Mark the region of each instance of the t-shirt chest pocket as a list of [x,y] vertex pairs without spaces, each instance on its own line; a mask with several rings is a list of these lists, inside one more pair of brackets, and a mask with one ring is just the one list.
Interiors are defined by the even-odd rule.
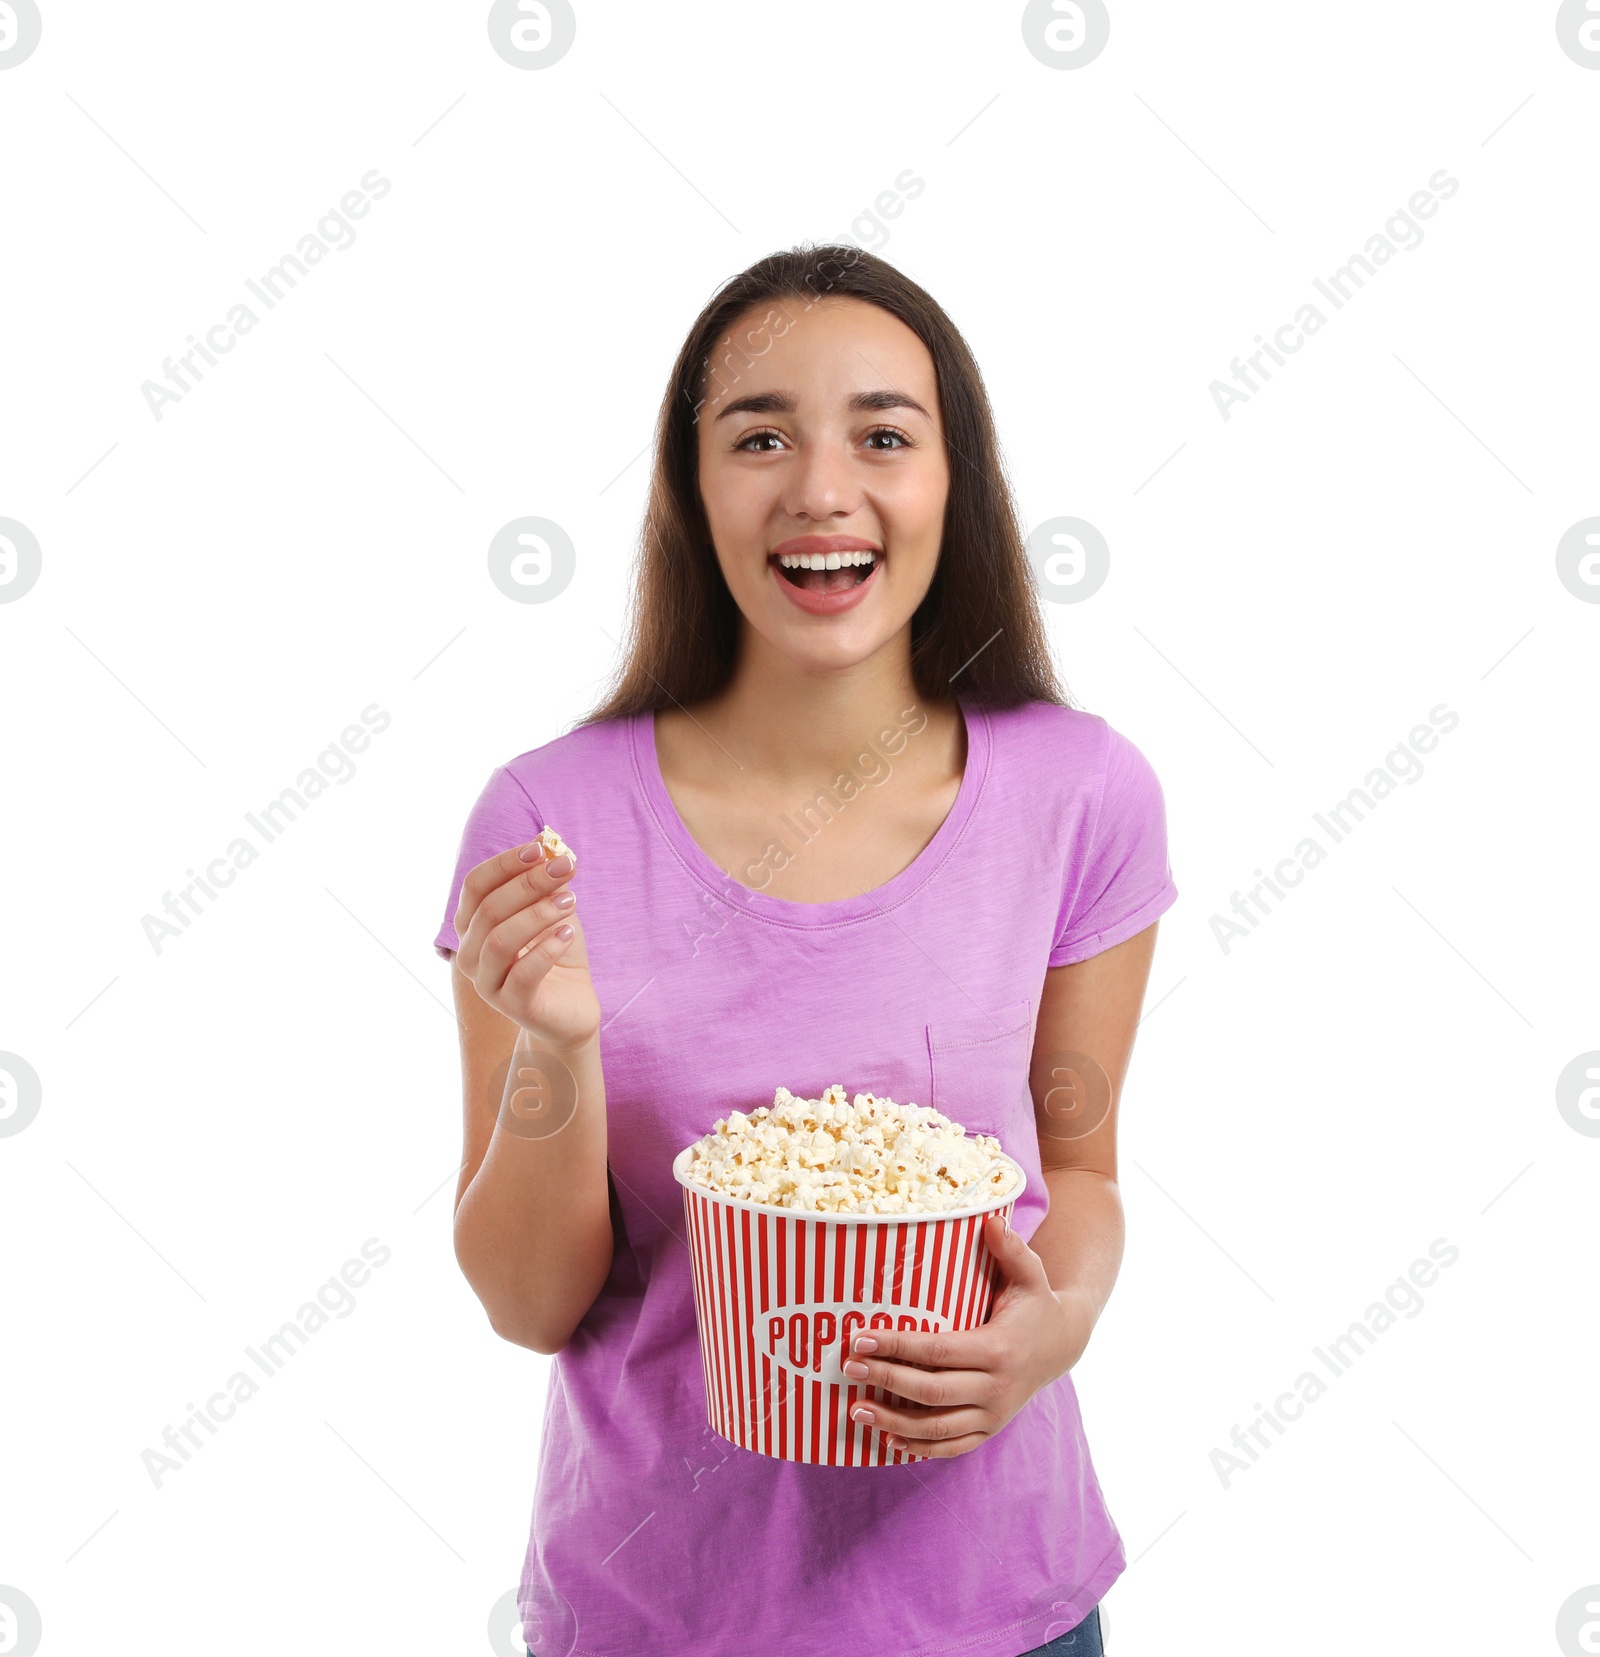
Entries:
[[970,1133],[994,1134],[1008,1153],[1015,1155],[1012,1142],[1024,1124],[1032,1126],[1033,1112],[1028,1087],[1032,1042],[1032,1010],[1030,1002],[1018,1001],[995,1011],[926,1025],[930,1068],[930,1104]]

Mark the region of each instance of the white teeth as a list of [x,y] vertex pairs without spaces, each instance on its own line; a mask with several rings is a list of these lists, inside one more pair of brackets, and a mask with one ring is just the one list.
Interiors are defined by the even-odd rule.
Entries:
[[787,568],[836,569],[861,565],[872,565],[877,555],[870,551],[862,550],[844,552],[780,555],[780,566]]

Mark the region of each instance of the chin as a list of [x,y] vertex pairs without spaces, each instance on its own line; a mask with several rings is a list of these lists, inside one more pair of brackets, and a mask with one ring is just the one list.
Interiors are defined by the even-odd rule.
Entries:
[[828,638],[797,636],[797,629],[785,629],[785,636],[767,639],[770,646],[800,669],[820,675],[834,674],[850,670],[866,663],[892,642],[894,634],[881,635],[876,628],[871,633],[839,630],[835,636]]

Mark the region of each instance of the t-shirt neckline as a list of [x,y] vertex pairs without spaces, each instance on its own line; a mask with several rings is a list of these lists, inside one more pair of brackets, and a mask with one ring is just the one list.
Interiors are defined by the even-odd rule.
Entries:
[[[989,718],[983,708],[960,695],[956,699],[967,733],[966,763],[955,801],[932,838],[911,863],[885,883],[861,893],[821,903],[805,903],[775,897],[738,882],[723,871],[691,835],[666,788],[655,743],[654,710],[647,709],[629,718],[631,745],[636,779],[658,829],[688,874],[714,896],[744,912],[777,925],[805,928],[838,926],[878,916],[906,902],[935,875],[960,842],[987,780],[992,746]],[[797,831],[785,825],[772,836],[796,851]],[[857,801],[840,801],[841,812]],[[863,794],[874,785],[862,783]]]

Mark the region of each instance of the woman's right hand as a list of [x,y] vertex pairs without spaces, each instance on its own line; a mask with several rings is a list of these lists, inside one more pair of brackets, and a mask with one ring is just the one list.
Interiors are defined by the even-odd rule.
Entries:
[[[574,894],[567,885],[573,872],[567,857],[557,858],[555,871],[539,841],[480,862],[465,878],[454,921],[459,943],[455,961],[485,1002],[530,1033],[538,1044],[559,1052],[575,1050],[596,1037],[600,1022],[600,1007],[590,975]],[[561,907],[562,897],[574,900]]]

